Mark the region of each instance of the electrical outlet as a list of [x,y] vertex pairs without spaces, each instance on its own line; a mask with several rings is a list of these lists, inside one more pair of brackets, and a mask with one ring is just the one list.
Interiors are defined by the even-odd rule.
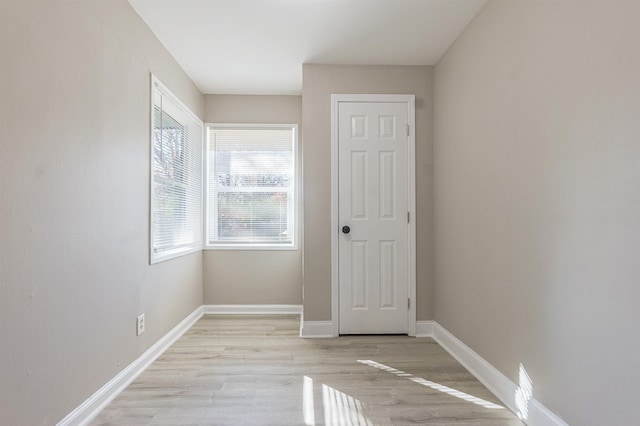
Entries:
[[137,317],[137,336],[138,336],[142,335],[145,331],[145,314],[142,314]]

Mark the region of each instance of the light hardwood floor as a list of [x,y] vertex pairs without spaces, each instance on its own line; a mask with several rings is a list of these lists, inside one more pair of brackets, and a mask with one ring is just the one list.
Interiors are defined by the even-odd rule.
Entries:
[[157,424],[164,425],[414,425],[522,425],[516,416],[508,410],[477,380],[431,339],[400,336],[353,336],[330,339],[299,339],[299,316],[264,316],[206,315],[201,319],[109,405],[102,411],[92,424],[105,425]]

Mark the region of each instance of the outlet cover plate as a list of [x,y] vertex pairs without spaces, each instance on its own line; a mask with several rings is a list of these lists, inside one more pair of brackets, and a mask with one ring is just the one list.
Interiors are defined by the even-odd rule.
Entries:
[[138,336],[142,335],[145,331],[145,314],[142,314],[137,317],[137,326],[136,335]]

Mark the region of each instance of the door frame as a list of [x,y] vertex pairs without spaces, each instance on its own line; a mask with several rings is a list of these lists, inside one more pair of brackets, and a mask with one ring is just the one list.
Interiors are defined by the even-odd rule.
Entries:
[[415,95],[348,94],[331,94],[331,100],[331,293],[332,315],[332,334],[335,338],[339,335],[339,226],[338,193],[339,187],[338,170],[339,158],[338,141],[339,103],[344,102],[390,102],[407,104],[409,130],[408,139],[408,158],[407,162],[408,186],[407,190],[409,219],[408,228],[408,293],[410,304],[407,316],[408,328],[408,336],[416,336],[416,198],[415,175]]

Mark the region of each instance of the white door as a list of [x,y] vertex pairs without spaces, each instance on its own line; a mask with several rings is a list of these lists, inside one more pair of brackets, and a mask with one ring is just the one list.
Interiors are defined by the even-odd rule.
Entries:
[[408,333],[409,295],[409,216],[408,188],[409,184],[409,113],[408,102],[337,102],[338,131],[338,228],[339,328],[339,334],[359,334]]

